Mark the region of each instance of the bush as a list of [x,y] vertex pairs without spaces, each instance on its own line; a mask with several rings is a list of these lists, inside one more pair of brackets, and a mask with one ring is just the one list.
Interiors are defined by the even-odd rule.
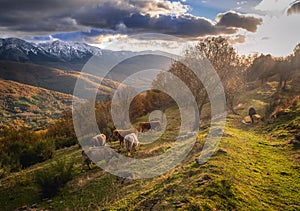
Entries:
[[51,137],[57,140],[61,140],[66,139],[76,140],[77,137],[76,136],[74,129],[72,117],[72,112],[70,111],[65,111],[62,116],[61,118],[56,121],[51,125],[48,127],[46,135],[47,137]]
[[0,157],[1,167],[9,172],[15,172],[21,170],[20,165],[19,156],[14,154],[8,154],[7,152],[3,151],[1,152],[0,150]]
[[26,149],[21,153],[20,158],[20,163],[23,169],[24,168],[28,167],[36,163],[38,163],[38,160],[36,152],[33,147],[30,147]]
[[54,154],[55,148],[55,143],[53,139],[49,138],[49,139],[44,140],[40,142],[35,146],[35,150],[37,154],[40,163],[41,162],[42,162],[52,158]]
[[8,174],[10,170],[8,167],[4,167],[2,163],[0,161],[0,179],[6,177]]
[[58,193],[61,187],[62,188],[69,181],[73,179],[73,169],[74,163],[68,163],[67,164],[65,160],[61,160],[55,162],[51,164],[50,168],[42,170],[36,172],[35,177],[36,182],[41,191],[41,195],[43,198],[47,198],[52,197]]
[[66,147],[70,147],[77,144],[78,143],[77,139],[69,138],[63,138],[61,139],[59,138],[55,140],[55,148],[57,149],[61,149]]
[[52,139],[48,139],[39,142],[36,144],[32,146],[27,147],[21,154],[20,157],[20,163],[23,169],[37,163],[45,161],[53,157],[53,156],[55,149],[54,141]]
[[12,127],[6,127],[1,131],[0,152],[0,159],[3,166],[11,171],[19,171],[23,165],[26,167],[32,164],[37,162],[36,153],[36,146],[39,141],[41,137],[34,131],[32,131],[25,127],[18,128]]

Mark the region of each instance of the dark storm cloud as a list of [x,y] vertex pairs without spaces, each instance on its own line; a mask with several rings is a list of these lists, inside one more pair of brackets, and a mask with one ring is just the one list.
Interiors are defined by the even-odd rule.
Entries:
[[111,29],[115,28],[118,23],[125,17],[129,17],[130,13],[135,12],[136,9],[128,9],[128,10],[121,8],[116,7],[116,6],[109,2],[106,2],[94,8],[83,8],[78,11],[74,12],[72,15],[73,18],[76,19],[79,24],[92,27],[99,28],[107,28]]
[[258,26],[262,24],[262,20],[261,18],[257,18],[252,16],[244,15],[234,12],[226,12],[228,13],[220,14],[217,16],[218,22],[217,26],[233,27],[238,28],[242,28],[247,30],[251,32],[256,32]]
[[78,30],[81,28],[77,25],[76,20],[69,18],[62,18],[58,19],[54,18],[50,18],[41,22],[32,22],[29,24],[18,24],[9,28],[15,30],[28,32],[37,31],[49,32],[62,31],[71,31]]
[[118,22],[132,13],[139,12],[139,10],[147,10],[146,6],[150,3],[139,3],[136,8],[131,5],[135,2],[140,2],[137,0],[124,1],[110,0],[32,0],[0,0],[0,26],[5,27],[9,30],[29,31],[36,32],[51,31],[56,32],[73,31],[83,26],[106,28],[113,28]]
[[[7,27],[8,30],[17,31],[46,32],[65,31],[76,30],[81,27],[77,26],[76,20],[72,19],[71,16],[72,12],[76,10],[83,1],[75,0],[74,1],[68,0],[61,1],[55,0],[25,0],[21,1],[17,0],[0,0],[0,26]],[[85,3],[81,6],[85,6],[88,4]]]
[[138,30],[147,31],[152,31],[174,35],[183,36],[195,36],[214,35],[223,33],[226,34],[234,33],[235,30],[222,27],[214,26],[214,24],[207,20],[203,18],[198,18],[193,16],[187,15],[176,17],[161,15],[158,17],[151,17],[148,15],[134,14],[129,17],[124,19],[124,24],[129,28],[133,28]]
[[233,13],[222,14],[220,18],[220,22],[216,24],[204,18],[197,17],[187,14],[188,7],[178,2],[147,0],[65,0],[0,0],[1,5],[0,10],[0,27],[6,27],[7,31],[12,31],[25,32],[33,34],[42,34],[64,32],[84,31],[90,28],[105,29],[110,33],[112,29],[118,33],[153,32],[157,32],[188,37],[194,37],[207,35],[228,34],[236,33],[236,28],[244,28],[250,31],[255,31],[257,26],[262,21],[253,17],[248,17]]
[[288,8],[287,13],[288,15],[297,14],[299,14],[300,12],[300,1],[294,3]]

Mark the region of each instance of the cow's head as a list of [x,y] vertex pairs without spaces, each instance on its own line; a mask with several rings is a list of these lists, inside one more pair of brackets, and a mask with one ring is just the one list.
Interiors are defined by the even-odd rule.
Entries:
[[110,141],[116,141],[120,139],[121,137],[122,139],[122,137],[119,132],[118,130],[114,130],[112,133],[112,135],[110,137]]

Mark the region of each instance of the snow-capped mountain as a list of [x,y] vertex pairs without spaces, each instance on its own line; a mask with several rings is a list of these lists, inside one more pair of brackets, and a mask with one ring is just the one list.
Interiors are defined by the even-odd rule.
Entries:
[[83,62],[87,60],[94,55],[101,56],[101,49],[83,43],[73,42],[67,42],[56,40],[56,41],[40,43],[33,43],[23,40],[16,38],[8,38],[6,39],[0,39],[0,59],[20,62],[28,62],[41,64],[47,62],[47,63],[52,62]]
[[49,54],[64,60],[69,61],[80,59],[84,59],[84,58],[93,56],[94,55],[101,56],[102,54],[101,49],[82,43],[74,42],[67,42],[56,40],[57,41],[42,43],[38,44],[38,46],[42,48]]
[[[15,38],[9,38],[5,39],[0,39],[0,60],[12,61],[16,62],[31,63],[41,65],[48,67],[52,67],[57,68],[63,70],[74,70],[81,71],[84,66],[88,61],[91,57],[95,55],[101,57],[102,61],[122,61],[126,57],[133,57],[138,54],[138,52],[128,51],[120,51],[102,50],[99,48],[82,43],[76,42],[67,42],[58,40],[36,43],[29,42],[21,39]],[[130,71],[133,67],[130,67],[128,71],[124,71],[120,70],[119,72],[123,74]],[[136,66],[143,65],[143,61],[139,65],[139,61],[135,61]],[[154,52],[148,51],[149,55]],[[131,59],[129,63],[132,63]]]
[[9,38],[5,39],[0,39],[0,52],[7,50],[13,49],[17,49],[22,51],[28,55],[29,53],[33,53],[36,54],[40,51],[43,51],[43,49],[39,48],[39,47],[32,43],[26,42],[23,40],[16,38]]
[[33,61],[33,62],[37,60],[51,59],[51,55],[48,55],[44,49],[37,45],[25,41],[17,38],[9,38],[5,39],[0,39],[0,59],[7,60],[26,62],[27,61]]

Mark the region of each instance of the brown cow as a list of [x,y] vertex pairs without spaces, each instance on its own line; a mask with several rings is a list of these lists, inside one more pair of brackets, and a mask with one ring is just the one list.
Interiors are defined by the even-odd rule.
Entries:
[[138,131],[134,128],[126,130],[117,130],[119,129],[114,130],[110,139],[111,141],[115,141],[119,140],[120,144],[120,146],[122,146],[124,139],[125,136],[129,134],[134,133],[136,134]]
[[160,125],[160,121],[152,121],[148,122],[140,122],[139,125],[139,131],[141,132],[145,132],[151,129],[156,129],[160,128],[161,124]]

